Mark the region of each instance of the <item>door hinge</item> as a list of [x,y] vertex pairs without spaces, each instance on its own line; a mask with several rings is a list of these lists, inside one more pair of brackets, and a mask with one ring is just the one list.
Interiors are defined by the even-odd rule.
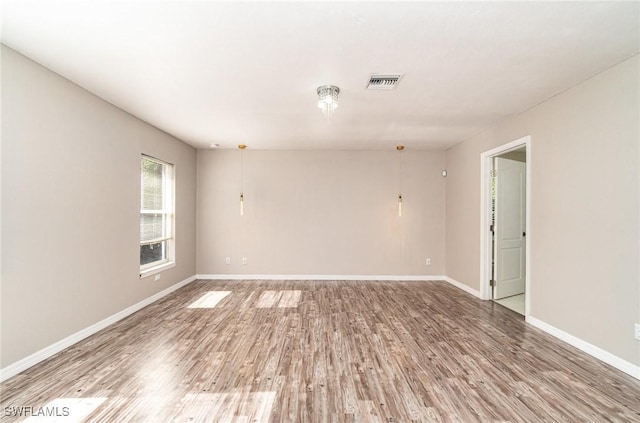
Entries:
[[490,287],[495,287],[496,285],[496,280],[490,280]]
[[495,232],[495,226],[496,225],[492,224],[490,226],[490,232],[493,232],[491,233]]

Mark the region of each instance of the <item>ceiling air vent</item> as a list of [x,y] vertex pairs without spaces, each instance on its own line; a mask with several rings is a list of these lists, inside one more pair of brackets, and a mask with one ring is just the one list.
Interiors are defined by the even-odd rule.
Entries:
[[396,88],[403,74],[372,74],[368,82],[366,89],[371,90],[392,90]]

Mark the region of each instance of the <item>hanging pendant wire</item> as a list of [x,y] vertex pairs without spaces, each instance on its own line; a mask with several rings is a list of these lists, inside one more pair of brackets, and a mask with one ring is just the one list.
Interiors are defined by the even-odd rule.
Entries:
[[398,179],[398,193],[399,191],[398,200],[398,216],[401,217],[402,215],[402,151],[404,150],[404,146],[400,145],[399,144],[396,148],[396,149],[399,153]]
[[240,150],[240,205],[240,216],[244,216],[244,203],[243,182],[244,167],[243,160],[243,154],[244,148],[245,150],[247,146],[243,144],[237,145]]

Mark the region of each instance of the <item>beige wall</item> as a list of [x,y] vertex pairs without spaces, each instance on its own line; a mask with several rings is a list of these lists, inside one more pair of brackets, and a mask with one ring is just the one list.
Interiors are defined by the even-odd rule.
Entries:
[[633,337],[633,323],[640,321],[639,222],[640,113],[639,100],[639,62],[636,56],[504,123],[448,150],[446,157],[448,173],[446,207],[447,237],[446,241],[447,275],[475,289],[479,288],[480,253],[479,249],[480,229],[480,153],[527,135],[531,135],[532,148],[527,154],[532,173],[531,194],[531,227],[528,233],[531,244],[531,315],[536,318],[605,350],[633,364],[640,365],[640,345]]
[[[442,275],[445,267],[444,249],[445,225],[444,214],[445,180],[441,175],[444,164],[444,152],[396,151],[388,151],[244,151],[244,166],[245,216],[239,216],[240,168],[240,150],[198,150],[198,213],[197,274],[242,274],[265,275],[295,274],[312,275]],[[399,154],[403,154],[403,217],[397,216]],[[225,265],[224,257],[232,257],[232,265]],[[248,265],[241,265],[241,257],[247,257]],[[432,265],[427,267],[424,260],[431,257]]]
[[[2,219],[1,366],[5,367],[195,274],[195,180],[196,150],[120,110],[61,77],[3,46],[2,51]],[[162,273],[160,281],[139,278],[139,157],[143,152],[175,164],[177,183],[176,216],[177,267]]]

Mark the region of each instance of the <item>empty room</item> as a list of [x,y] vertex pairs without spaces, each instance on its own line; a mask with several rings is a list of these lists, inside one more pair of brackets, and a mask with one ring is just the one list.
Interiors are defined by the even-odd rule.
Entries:
[[640,2],[323,2],[107,0],[4,0],[1,8],[0,283],[0,422],[639,422],[640,414]]

